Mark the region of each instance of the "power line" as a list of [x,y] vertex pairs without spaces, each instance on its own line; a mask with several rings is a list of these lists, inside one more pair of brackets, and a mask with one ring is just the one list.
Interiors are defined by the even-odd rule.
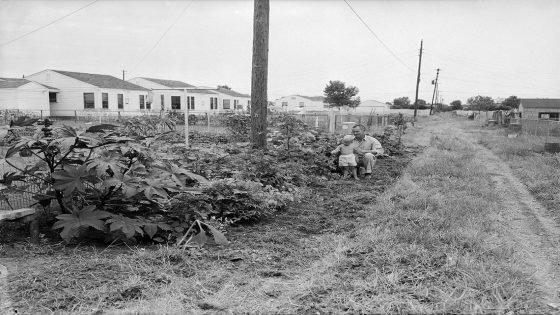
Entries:
[[169,26],[165,31],[159,38],[155,43],[141,59],[133,68],[134,69],[130,72],[134,72],[136,69],[144,60],[157,46],[165,36],[175,25],[182,16],[186,11],[192,4],[194,0],[191,0],[182,10],[180,14],[178,16]]
[[370,32],[383,46],[394,58],[411,71],[413,72],[415,71],[406,64],[388,47],[380,38],[369,26],[361,17],[357,12],[350,4],[347,0],[344,0],[344,1],[352,11]]
[[67,14],[45,25],[33,30],[13,39],[1,44],[0,45],[0,46],[4,46],[21,39],[29,35],[45,28],[63,19],[72,15],[85,8],[90,6],[99,1],[100,0],[95,0],[91,2]]

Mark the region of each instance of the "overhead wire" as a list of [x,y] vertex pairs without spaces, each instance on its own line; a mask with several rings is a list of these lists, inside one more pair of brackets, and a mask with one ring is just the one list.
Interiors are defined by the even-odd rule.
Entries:
[[343,0],[351,10],[362,23],[369,31],[382,45],[396,60],[408,69],[413,72],[415,72],[415,70],[410,67],[405,63],[387,46],[381,39],[371,28],[362,18],[357,12],[350,4],[347,0]]
[[175,25],[186,11],[192,4],[194,0],[191,0],[182,10],[180,14],[177,17],[168,27],[155,43],[140,60],[133,68],[131,72],[134,72],[137,68],[145,59],[158,45],[161,41],[166,35]]
[[43,29],[56,23],[92,5],[101,0],[95,0],[91,2],[55,20],[49,23],[17,37],[13,39],[6,42],[0,44],[0,46],[5,46],[9,44],[19,40],[25,37]]

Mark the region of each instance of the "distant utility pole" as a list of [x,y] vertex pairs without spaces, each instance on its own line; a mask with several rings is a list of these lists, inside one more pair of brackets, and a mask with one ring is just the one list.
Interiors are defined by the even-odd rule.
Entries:
[[268,104],[267,93],[268,58],[269,40],[269,10],[270,12],[269,0],[254,0],[253,46],[252,65],[251,100],[251,145],[255,148],[262,149],[266,149],[267,113],[267,108]]
[[436,91],[438,84],[438,78],[440,69],[438,68],[437,70],[436,77],[435,81],[432,81],[432,84],[434,84],[434,89],[431,103],[430,110],[430,115],[434,114],[433,113],[434,98],[435,98]]
[[122,71],[122,80],[125,81],[125,72],[127,71],[123,70]]
[[418,107],[418,94],[420,79],[421,64],[422,56],[423,48],[422,50],[423,44],[423,40],[421,40],[421,42],[419,58],[418,70],[417,79],[416,89],[414,107],[414,119],[416,119]]

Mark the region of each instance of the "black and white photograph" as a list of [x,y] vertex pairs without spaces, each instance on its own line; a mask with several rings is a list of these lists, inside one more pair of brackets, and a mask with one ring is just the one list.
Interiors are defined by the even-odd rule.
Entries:
[[0,314],[500,314],[560,314],[560,1],[551,0],[0,0]]

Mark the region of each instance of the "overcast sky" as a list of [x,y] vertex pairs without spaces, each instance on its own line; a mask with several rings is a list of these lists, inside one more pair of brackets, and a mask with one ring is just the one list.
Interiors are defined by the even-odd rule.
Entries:
[[[513,95],[523,98],[560,98],[560,0],[495,0],[436,1],[410,0],[386,1],[346,0],[374,33],[373,35],[344,0],[314,1],[270,0],[269,100],[293,94],[320,96],[329,80],[340,80],[359,88],[361,100],[373,99],[384,102],[403,96],[414,99],[420,40],[424,40],[419,98],[431,101],[436,68],[440,68],[440,93],[446,104],[456,99],[465,102],[468,97],[479,95],[504,98]],[[0,77],[19,77],[50,69],[105,74],[121,77],[124,68],[127,79],[138,76],[177,80],[200,86],[227,85],[240,92],[250,93],[251,73],[253,1],[155,1],[115,0],[64,1],[0,0]]]

